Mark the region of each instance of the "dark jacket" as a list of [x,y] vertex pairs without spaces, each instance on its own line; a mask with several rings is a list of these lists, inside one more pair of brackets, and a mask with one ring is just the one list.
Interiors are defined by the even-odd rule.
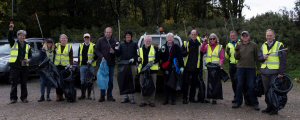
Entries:
[[[198,54],[202,54],[200,52],[199,46],[200,48],[201,44],[198,40],[193,41],[195,40],[190,39],[187,44],[189,44],[189,45],[184,47],[183,51],[183,55],[184,57],[188,56],[187,65],[186,63],[185,69],[189,71],[193,71],[197,70]],[[188,49],[189,51],[186,50]],[[201,59],[200,61],[202,61]],[[187,47],[189,48],[186,48]]]
[[[22,62],[20,61],[24,60],[26,51],[25,49],[26,49],[25,45],[28,44],[28,43],[24,41],[24,47],[21,47],[21,44],[18,39],[17,42],[19,47],[18,48],[18,54],[17,59],[15,63],[10,63],[10,66],[13,67],[21,67],[22,63],[21,65]],[[13,38],[14,34],[13,36],[13,31],[9,31],[8,38],[9,43],[12,48],[15,43],[14,36]],[[28,55],[28,59],[30,59],[32,55],[31,49],[30,47]]]
[[112,66],[110,65],[115,65],[115,53],[110,53],[110,48],[111,48],[115,51],[116,51],[115,48],[117,40],[114,38],[113,37],[109,40],[106,39],[106,37],[102,37],[97,40],[96,47],[95,51],[101,63],[102,57],[103,57],[107,60],[108,64],[108,65]]
[[134,63],[132,64],[136,64],[137,62],[138,55],[137,54],[138,47],[136,43],[132,41],[128,43],[127,42],[123,42],[120,46],[119,50],[116,50],[116,51],[117,58],[118,56],[120,60],[130,60],[132,58],[134,59]]
[[[162,60],[161,61],[162,64],[168,61],[169,59],[172,64],[173,64],[173,59],[176,58],[177,58],[178,62],[179,68],[183,67],[184,65],[181,49],[177,44],[173,44],[172,48],[171,46],[171,51],[167,45],[167,43],[163,45],[162,48],[164,48],[164,50],[162,49],[160,52],[160,57],[158,57]],[[171,57],[170,55],[171,52]],[[171,67],[170,68],[171,70]]]
[[243,44],[242,42],[238,44],[235,50],[236,50],[235,54],[235,58],[238,60],[239,60],[237,64],[237,68],[255,68],[257,67],[258,57],[258,49],[257,44],[251,41],[247,44]]
[[[287,64],[286,66],[287,58],[287,52],[285,51],[280,51],[279,53],[278,51],[279,61],[280,61],[279,68],[278,70],[266,69],[268,68],[264,69],[260,69],[261,73],[264,74],[282,74],[286,72],[286,68]],[[265,60],[264,58],[262,49],[261,48],[258,54],[258,58],[260,62],[264,62]],[[266,45],[269,47],[266,49],[270,50],[273,47],[275,42],[277,41],[275,39],[271,46]],[[282,44],[279,49],[280,50],[284,49],[284,45]],[[264,43],[262,44],[266,44],[268,43]]]

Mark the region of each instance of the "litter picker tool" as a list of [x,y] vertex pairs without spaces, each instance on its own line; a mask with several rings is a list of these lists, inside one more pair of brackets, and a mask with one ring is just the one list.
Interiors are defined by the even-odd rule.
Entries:
[[277,53],[283,51],[287,51],[288,49],[289,48],[286,48],[273,52],[268,53],[267,55],[269,55],[273,53]]
[[42,38],[44,38],[43,35],[42,29],[40,24],[38,16],[36,12],[35,13],[35,14],[38,24],[41,34]]

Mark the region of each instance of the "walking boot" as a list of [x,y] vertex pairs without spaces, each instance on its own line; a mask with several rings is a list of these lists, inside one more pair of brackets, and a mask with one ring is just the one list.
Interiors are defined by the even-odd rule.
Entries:
[[85,85],[81,85],[81,96],[77,99],[81,100],[85,99],[85,94],[86,90]]
[[38,101],[39,102],[41,102],[45,101],[44,95],[42,95]]

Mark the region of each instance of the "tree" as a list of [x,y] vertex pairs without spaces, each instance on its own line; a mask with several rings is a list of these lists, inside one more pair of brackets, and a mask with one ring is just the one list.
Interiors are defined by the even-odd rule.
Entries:
[[296,22],[299,27],[300,25],[300,0],[297,0],[295,3],[295,8],[294,9],[296,13]]

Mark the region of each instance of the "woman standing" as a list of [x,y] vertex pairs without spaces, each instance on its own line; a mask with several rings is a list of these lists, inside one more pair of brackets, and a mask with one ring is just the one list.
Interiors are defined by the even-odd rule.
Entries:
[[[70,44],[68,44],[68,39],[67,35],[63,34],[61,34],[59,38],[60,42],[55,44],[56,50],[55,59],[54,63],[56,66],[59,72],[63,71],[67,67],[68,67],[72,68],[73,62],[73,54],[72,45]],[[64,99],[63,95],[63,91],[60,85],[56,90],[57,97],[56,101],[63,101]]]
[[223,97],[221,79],[218,74],[219,69],[223,69],[223,65],[225,60],[225,52],[221,45],[219,43],[219,39],[215,33],[211,33],[209,37],[209,44],[208,44],[205,42],[204,42],[202,47],[201,48],[201,52],[204,54],[206,54],[206,65],[208,70],[207,89],[207,97],[208,99],[212,99],[212,104],[216,104],[217,103],[216,99],[223,99]]
[[[52,63],[54,60],[54,54],[55,46],[53,40],[51,38],[47,38],[49,39],[46,39],[42,48],[42,52],[43,60],[46,56]],[[50,81],[48,80],[44,74],[40,73],[40,78],[41,82],[40,83],[41,87],[40,88],[41,96],[39,100],[38,101],[38,102],[42,102],[45,101],[45,96],[44,98],[45,92],[45,87],[47,87],[47,96],[46,100],[49,101],[51,101],[50,97],[51,85]]]
[[160,57],[162,61],[161,69],[162,68],[164,72],[164,87],[165,99],[163,105],[169,104],[169,100],[171,100],[171,105],[175,105],[176,103],[176,90],[178,86],[178,80],[180,79],[178,74],[184,73],[183,72],[183,63],[184,65],[182,54],[181,56],[181,51],[180,47],[176,44],[174,42],[174,37],[173,33],[168,33],[166,37],[167,41],[162,47]]

